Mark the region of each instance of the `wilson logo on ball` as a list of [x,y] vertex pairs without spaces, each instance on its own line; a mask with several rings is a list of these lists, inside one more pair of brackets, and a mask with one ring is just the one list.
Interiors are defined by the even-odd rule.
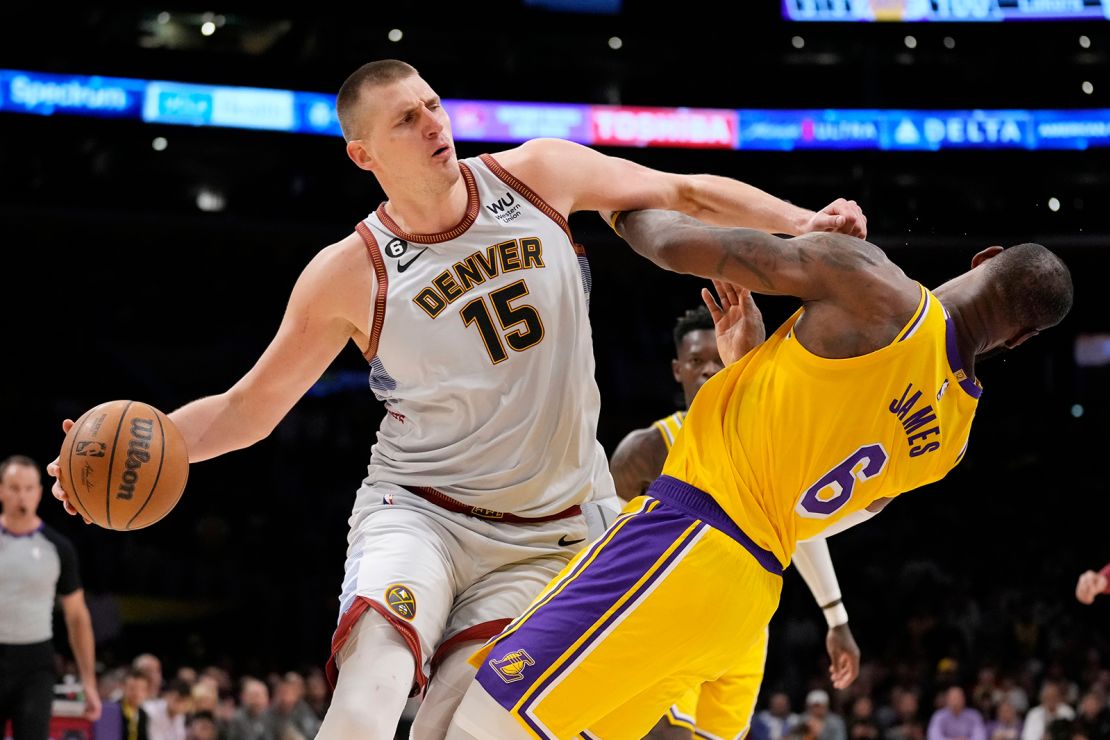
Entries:
[[127,456],[120,484],[116,494],[117,499],[129,500],[133,498],[135,490],[135,486],[139,479],[139,468],[150,460],[150,443],[153,437],[154,419],[140,418],[133,418],[131,422],[131,438],[128,443]]

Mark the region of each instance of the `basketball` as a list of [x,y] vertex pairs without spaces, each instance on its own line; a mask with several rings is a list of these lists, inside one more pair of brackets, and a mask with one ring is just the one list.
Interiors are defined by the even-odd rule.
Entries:
[[101,527],[121,531],[144,528],[162,519],[179,502],[188,478],[188,456],[183,436],[165,414],[150,405],[138,401],[119,400],[99,404],[81,416],[65,436],[59,460],[59,479],[72,504],[82,515]]

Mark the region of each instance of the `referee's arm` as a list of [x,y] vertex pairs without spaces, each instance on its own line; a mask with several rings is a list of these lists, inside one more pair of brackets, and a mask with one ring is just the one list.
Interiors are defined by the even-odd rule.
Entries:
[[91,721],[99,720],[101,712],[101,704],[97,689],[97,679],[95,669],[95,645],[91,617],[85,601],[83,589],[78,589],[60,597],[70,645],[78,667],[86,701],[85,717]]

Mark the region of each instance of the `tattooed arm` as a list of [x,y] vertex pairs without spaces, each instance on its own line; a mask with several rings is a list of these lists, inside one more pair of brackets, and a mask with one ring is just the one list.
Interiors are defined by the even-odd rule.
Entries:
[[849,357],[868,352],[890,341],[917,308],[921,290],[874,244],[844,234],[816,233],[785,239],[750,229],[713,227],[673,211],[646,210],[618,214],[614,227],[635,251],[665,269],[733,283],[759,293],[797,296],[807,304],[807,317],[798,335],[809,348],[827,357]]

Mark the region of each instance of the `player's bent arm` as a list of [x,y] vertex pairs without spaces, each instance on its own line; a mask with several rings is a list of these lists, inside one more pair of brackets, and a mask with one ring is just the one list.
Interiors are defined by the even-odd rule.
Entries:
[[614,452],[610,462],[610,471],[613,477],[618,496],[625,502],[629,501],[642,494],[647,487],[659,476],[666,458],[666,449],[661,436],[654,427],[632,431],[620,443]]
[[[498,162],[527,184],[564,216],[577,211],[606,211],[656,208],[679,211],[713,224],[743,226],[772,233],[799,234],[807,230],[815,215],[812,211],[793,205],[748,184],[728,178],[710,175],[683,175],[657,171],[621,158],[608,156],[587,147],[566,140],[541,138],[530,141],[512,150],[497,155]],[[860,211],[858,218],[862,236],[865,232],[865,220]]]
[[320,377],[351,337],[361,334],[358,327],[367,323],[373,298],[374,280],[361,246],[349,238],[322,251],[306,267],[294,287],[283,319],[275,337],[251,370],[226,392],[192,402],[169,415],[184,435],[191,462],[196,462],[249,446],[267,437],[297,401]]
[[[614,227],[636,252],[668,270],[734,283],[759,293],[796,296],[806,301],[834,298],[846,308],[855,308],[867,314],[875,303],[889,303],[891,295],[913,284],[877,247],[860,239],[841,234],[813,233],[790,239],[782,239],[753,229],[712,227],[679,213],[652,210],[618,214]],[[915,285],[910,292],[914,306],[920,296]]]
[[827,538],[844,531],[872,518],[884,508],[893,498],[881,498],[869,504],[866,508],[850,513],[839,519],[833,524],[823,530],[817,535],[805,541],[810,541],[820,538]]

